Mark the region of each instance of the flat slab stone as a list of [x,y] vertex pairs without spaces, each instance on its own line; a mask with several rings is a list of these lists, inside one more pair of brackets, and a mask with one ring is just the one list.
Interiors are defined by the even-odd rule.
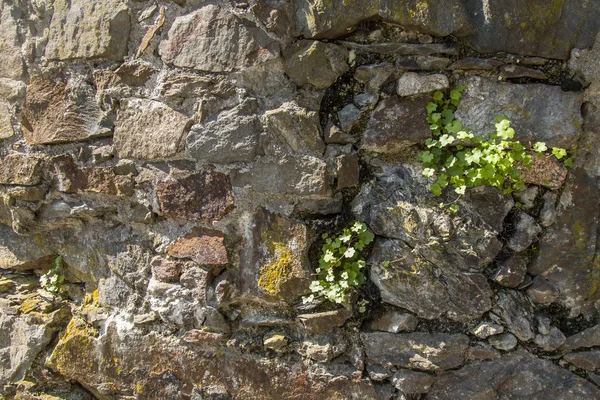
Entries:
[[596,1],[582,2],[578,0],[569,0],[545,2],[541,3],[536,0],[525,0],[516,2],[497,2],[474,0],[466,0],[464,4],[470,15],[474,28],[474,33],[469,39],[471,46],[476,50],[484,53],[503,52],[559,59],[567,59],[570,51],[573,47],[583,48],[590,47],[600,29],[600,8]]
[[167,159],[175,155],[183,149],[182,139],[189,119],[183,114],[174,110],[160,102],[144,99],[129,99],[122,102],[114,132],[114,140],[115,148],[119,157],[124,158],[155,160]]
[[345,41],[340,41],[338,42],[348,48],[368,52],[385,55],[405,56],[410,55],[424,56],[437,54],[458,55],[458,48],[442,44],[423,44],[401,43],[384,43],[364,44]]
[[55,60],[66,60],[82,58],[90,59],[103,58],[119,61],[126,55],[130,29],[130,16],[126,2],[121,0],[104,0],[91,7],[88,0],[56,0],[54,4],[52,18],[48,32],[48,42],[45,52],[46,59]]
[[421,332],[405,333],[364,332],[360,334],[368,361],[384,365],[389,364],[401,367],[429,371],[441,371],[459,367],[464,363],[466,351],[469,345],[469,339],[466,335],[460,334],[428,333]]
[[392,23],[413,30],[438,36],[457,35],[468,33],[470,26],[468,15],[462,3],[458,0],[450,0],[443,2],[403,2],[368,0],[336,0],[328,2],[326,7],[321,3],[308,0],[296,0],[296,22],[300,36],[324,39],[330,39],[345,35],[352,31],[360,21],[371,19],[377,19]]
[[214,5],[207,5],[191,13],[176,18],[168,32],[168,38],[162,41],[159,46],[159,54],[164,61],[179,67],[188,67],[203,71],[216,72],[230,72],[243,69],[277,58],[279,54],[279,44],[268,36],[266,32],[261,29],[249,20],[241,18],[227,10]]
[[464,82],[466,89],[456,112],[456,118],[460,121],[476,135],[485,137],[489,134],[495,132],[494,117],[501,115],[507,115],[515,132],[515,139],[524,143],[542,141],[549,147],[559,147],[568,148],[574,143],[580,134],[583,121],[581,113],[582,93],[576,92],[563,92],[560,87],[540,84],[522,84],[500,83],[479,77],[469,77]]
[[17,185],[31,186],[41,183],[43,171],[43,162],[41,158],[36,157],[23,154],[11,154],[0,160],[0,184]]

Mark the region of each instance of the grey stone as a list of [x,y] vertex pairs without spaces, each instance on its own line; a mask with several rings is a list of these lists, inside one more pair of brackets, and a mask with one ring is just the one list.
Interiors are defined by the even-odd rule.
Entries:
[[600,68],[598,65],[597,61],[600,54],[600,41],[597,36],[595,43],[591,49],[584,49],[585,46],[572,50],[568,64],[569,70],[585,85],[589,85],[585,92],[585,100],[589,101],[596,107],[600,107]]
[[537,323],[538,327],[538,332],[543,335],[548,335],[550,332],[552,327],[551,325],[551,321],[548,317],[539,315],[537,315],[536,318]]
[[25,71],[25,65],[21,48],[23,39],[20,33],[19,24],[19,20],[27,18],[17,4],[13,3],[3,2],[0,6],[0,54],[3,60],[0,70],[0,77],[15,79],[21,79]]
[[526,78],[530,78],[540,80],[547,80],[549,79],[547,75],[541,71],[531,68],[524,67],[515,65],[505,65],[499,68],[500,73],[500,77],[503,79]]
[[383,381],[388,379],[392,377],[393,373],[388,369],[379,365],[375,364],[369,364],[366,368],[368,374],[370,378],[375,381]]
[[364,346],[367,360],[384,365],[388,363],[401,367],[429,371],[437,371],[456,368],[464,363],[465,352],[469,343],[468,337],[462,334],[424,333],[420,332],[395,334],[391,333],[375,332],[370,333],[362,332],[360,336]]
[[556,222],[544,232],[537,245],[538,251],[529,268],[529,273],[533,275],[540,275],[557,288],[560,295],[556,302],[569,308],[572,315],[577,315],[582,312],[586,314],[594,313],[594,304],[600,294],[597,289],[597,279],[593,267],[597,237],[598,215],[598,204],[600,196],[593,179],[584,171],[580,169],[575,169],[570,173],[565,187],[558,202]]
[[518,342],[515,336],[509,333],[504,333],[506,334],[502,334],[489,337],[488,340],[491,345],[497,349],[506,351],[514,349],[517,346]]
[[526,210],[532,209],[535,205],[535,201],[540,191],[539,186],[528,186],[523,189],[518,191],[513,192],[513,196],[516,201],[520,203],[520,208]]
[[570,147],[579,136],[583,120],[581,114],[582,94],[575,92],[563,92],[559,87],[539,84],[521,84],[499,83],[480,77],[470,77],[463,82],[466,86],[463,97],[456,112],[456,117],[477,136],[484,136],[495,131],[494,124],[494,117],[501,115],[507,115],[515,132],[515,139],[525,142],[543,141],[549,147]]
[[322,156],[325,150],[325,145],[321,137],[320,132],[321,132],[318,113],[303,108],[292,102],[288,102],[283,104],[279,109],[267,111],[264,115],[264,119],[267,131],[277,135],[284,139],[294,153],[304,153],[311,154],[315,156]]
[[439,71],[443,70],[451,63],[450,59],[445,57],[427,56],[404,56],[395,61],[395,65],[397,68],[405,70]]
[[308,40],[300,40],[292,45],[286,52],[285,63],[285,70],[289,77],[293,81],[299,86],[310,84],[319,89],[325,89],[335,82],[339,76],[350,69],[347,63],[348,53],[343,47],[334,44]]
[[428,399],[435,400],[475,399],[480,400],[491,400],[499,398],[544,399],[549,398],[569,400],[584,400],[600,396],[600,392],[594,385],[562,368],[555,365],[550,361],[540,359],[523,350],[517,350],[498,359],[489,361],[475,361],[456,371],[448,371],[440,375],[436,383],[428,395]]
[[343,132],[340,128],[336,126],[329,120],[324,130],[324,138],[327,144],[350,144],[354,143],[359,139],[354,136],[350,134]]
[[570,0],[541,5],[535,1],[531,0],[507,3],[490,3],[473,0],[466,0],[465,5],[471,16],[475,29],[475,33],[469,40],[471,45],[477,51],[486,53],[495,52],[503,52],[560,59],[566,59],[573,47],[583,48],[591,46],[600,28],[600,12],[595,2],[586,3]]
[[405,394],[416,394],[427,393],[435,382],[436,381],[436,377],[423,372],[419,372],[403,369],[402,369],[395,373],[392,379],[392,382],[396,388]]
[[300,354],[315,361],[323,363],[328,362],[340,355],[346,350],[346,343],[343,342],[340,337],[323,337],[318,337],[317,341],[307,341],[303,342],[299,350],[298,350]]
[[557,198],[557,194],[552,192],[548,192],[543,195],[544,204],[540,212],[539,220],[542,227],[549,227],[555,222],[557,217],[556,202]]
[[327,171],[326,164],[318,158],[310,156],[297,156],[285,155],[276,159],[268,158],[262,158],[247,168],[235,170],[230,173],[233,185],[239,187],[246,187],[253,192],[272,194],[290,194],[304,196],[313,196],[330,197],[331,193]]
[[356,124],[360,118],[361,112],[357,107],[352,104],[348,104],[340,110],[337,114],[341,127],[344,132],[350,133],[352,129]]
[[370,152],[388,154],[400,153],[410,146],[424,142],[431,134],[425,115],[425,106],[429,99],[424,97],[403,99],[391,97],[379,102],[367,124],[360,146],[361,149]]
[[467,359],[470,360],[480,361],[485,360],[492,360],[500,358],[501,354],[489,344],[484,342],[477,342],[468,348],[467,353]]
[[48,43],[45,50],[45,57],[51,60],[66,60],[82,58],[90,59],[101,58],[106,58],[117,61],[123,60],[127,52],[127,46],[131,25],[129,11],[125,1],[119,0],[107,0],[90,7],[87,0],[57,0],[54,4],[52,18],[48,32]]
[[487,322],[481,322],[477,327],[472,330],[473,334],[479,338],[484,339],[488,338],[490,336],[496,335],[504,332],[504,326]]
[[394,68],[392,64],[385,62],[382,63],[363,65],[356,68],[354,76],[358,82],[365,84],[365,89],[367,93],[377,93],[385,82],[391,77],[394,72]]
[[366,2],[356,0],[348,1],[336,0],[325,6],[306,0],[296,0],[296,20],[299,35],[323,39],[331,39],[346,35],[350,32],[363,20],[378,19],[423,33],[439,36],[446,36],[452,34],[462,35],[470,31],[469,19],[464,7],[459,0],[451,0],[443,4],[429,3],[424,7],[418,3],[383,3],[372,0]]
[[345,41],[339,41],[339,43],[351,49],[384,55],[400,56],[415,55],[423,56],[441,54],[454,56],[458,54],[458,50],[456,47],[443,44],[421,44],[399,43],[385,43],[363,44]]
[[248,99],[232,109],[221,112],[215,117],[193,126],[187,136],[187,152],[196,159],[209,162],[222,163],[245,162],[253,161],[257,154],[258,138],[263,129],[259,119],[255,114],[258,109],[256,101],[252,99]]
[[289,342],[287,338],[284,335],[276,334],[264,338],[263,343],[264,347],[279,353],[284,352]]
[[566,354],[563,358],[567,361],[572,364],[578,368],[582,368],[588,371],[594,371],[600,369],[600,351],[586,351],[588,352],[583,352]]
[[514,232],[507,242],[508,247],[516,252],[525,251],[537,238],[542,229],[533,217],[528,214],[520,211],[515,218],[514,225]]
[[348,319],[352,316],[351,312],[343,308],[338,310],[311,314],[302,314],[297,316],[297,319],[301,322],[307,331],[314,334],[315,333],[329,332],[334,328],[343,326]]
[[527,293],[528,295],[534,303],[547,305],[552,303],[559,297],[560,293],[554,285],[553,285],[547,280],[541,276],[536,276],[533,280],[532,285],[527,288]]
[[240,87],[244,88],[254,95],[278,102],[279,98],[289,96],[293,91],[295,87],[286,75],[282,59],[275,59],[247,68],[241,70],[231,75],[232,80]]
[[183,138],[189,119],[184,115],[157,101],[132,98],[122,102],[116,123],[114,137],[114,143],[117,154],[121,158],[127,158],[153,160],[167,159],[174,156],[183,149]]
[[11,268],[11,269],[24,270],[50,267],[53,265],[56,255],[54,251],[38,241],[34,237],[17,235],[10,227],[4,224],[0,224],[0,270]]
[[429,93],[438,90],[443,90],[449,88],[449,82],[446,75],[440,74],[420,74],[412,72],[406,72],[400,77],[396,91],[398,95],[403,96],[412,96],[410,95]]
[[176,18],[168,32],[168,38],[160,42],[159,49],[159,54],[164,61],[179,67],[188,67],[203,71],[216,72],[229,72],[241,70],[279,57],[279,44],[264,31],[249,20],[237,16],[227,10],[214,5],[206,5],[191,13]]
[[525,252],[512,254],[508,259],[499,262],[497,270],[492,279],[496,282],[506,287],[516,288],[524,281],[527,270],[527,265],[529,258]]
[[566,339],[565,335],[556,327],[551,327],[548,334],[540,334],[536,335],[533,341],[536,345],[540,347],[545,351],[554,351],[561,347],[564,343]]
[[566,351],[570,351],[593,347],[600,346],[600,325],[596,325],[585,330],[571,336],[567,338],[562,349]]
[[377,315],[370,325],[371,330],[381,331],[393,333],[414,331],[416,328],[419,320],[412,314],[389,310]]
[[520,292],[509,290],[504,290],[497,293],[498,298],[496,307],[492,310],[505,324],[510,332],[514,334],[520,341],[527,341],[531,339],[535,336],[532,328],[533,324],[533,308],[526,295]]
[[377,104],[377,103],[379,99],[379,95],[374,93],[361,93],[354,96],[353,101],[356,106],[360,108],[364,108],[371,107]]
[[471,57],[466,57],[458,60],[451,64],[448,68],[452,70],[493,70],[504,64],[501,61],[492,59],[481,58]]

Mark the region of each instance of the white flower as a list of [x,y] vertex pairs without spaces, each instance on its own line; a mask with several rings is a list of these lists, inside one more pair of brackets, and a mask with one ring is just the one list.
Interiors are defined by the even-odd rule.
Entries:
[[352,258],[355,254],[356,252],[354,248],[352,247],[350,247],[345,251],[344,256],[344,257],[348,258]]

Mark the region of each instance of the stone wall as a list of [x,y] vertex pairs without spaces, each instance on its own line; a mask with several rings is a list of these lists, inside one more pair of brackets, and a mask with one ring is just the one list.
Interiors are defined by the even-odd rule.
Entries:
[[[10,399],[503,399],[600,399],[600,239],[598,222],[600,153],[600,0],[423,0],[263,0],[237,1],[170,0],[0,0],[0,309],[0,397]],[[438,207],[457,198],[451,190],[435,198],[415,156],[430,133],[424,108],[433,93],[459,84],[467,89],[455,115],[477,135],[491,132],[493,116],[506,113],[524,145],[539,141],[566,148],[577,159],[571,169],[549,158],[534,159],[534,169],[524,172],[527,188],[509,195],[489,187],[472,188],[458,200],[457,214]],[[334,234],[355,220],[365,222],[377,237],[367,251],[368,278],[347,309],[325,301],[302,302],[319,261],[323,233]],[[57,297],[41,287],[39,278],[61,261],[65,280]]]

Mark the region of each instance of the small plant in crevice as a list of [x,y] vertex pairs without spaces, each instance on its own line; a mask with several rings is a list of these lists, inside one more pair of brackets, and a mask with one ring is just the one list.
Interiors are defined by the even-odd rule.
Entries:
[[[451,91],[449,97],[438,91],[433,96],[433,101],[426,104],[427,118],[433,136],[424,142],[426,149],[418,153],[418,160],[424,165],[423,176],[436,179],[430,186],[430,190],[435,196],[440,196],[444,188],[451,184],[458,196],[463,195],[467,188],[484,185],[496,187],[506,194],[524,188],[525,184],[520,175],[519,166],[530,167],[532,159],[529,150],[536,152],[540,156],[549,151],[544,142],[537,142],[529,149],[514,139],[515,132],[506,116],[498,116],[494,119],[496,131],[486,139],[473,135],[455,117],[455,111],[462,97],[463,86],[459,86]],[[565,149],[554,147],[550,151],[558,160],[566,157],[567,153]],[[564,163],[565,166],[572,166],[572,159],[568,158]],[[455,212],[459,207],[454,204],[449,208]]]
[[40,284],[42,288],[49,292],[54,296],[57,296],[60,292],[65,279],[63,272],[63,263],[62,256],[58,256],[55,260],[55,266],[51,269],[45,274],[40,277]]
[[374,235],[363,222],[355,222],[354,224],[345,228],[341,234],[331,237],[326,233],[321,236],[326,241],[322,248],[322,252],[319,262],[319,266],[316,271],[317,279],[312,282],[310,286],[312,294],[303,300],[310,303],[316,296],[321,296],[334,303],[348,305],[351,293],[363,284],[365,280],[364,270],[367,264],[361,257],[362,251],[374,240]]

